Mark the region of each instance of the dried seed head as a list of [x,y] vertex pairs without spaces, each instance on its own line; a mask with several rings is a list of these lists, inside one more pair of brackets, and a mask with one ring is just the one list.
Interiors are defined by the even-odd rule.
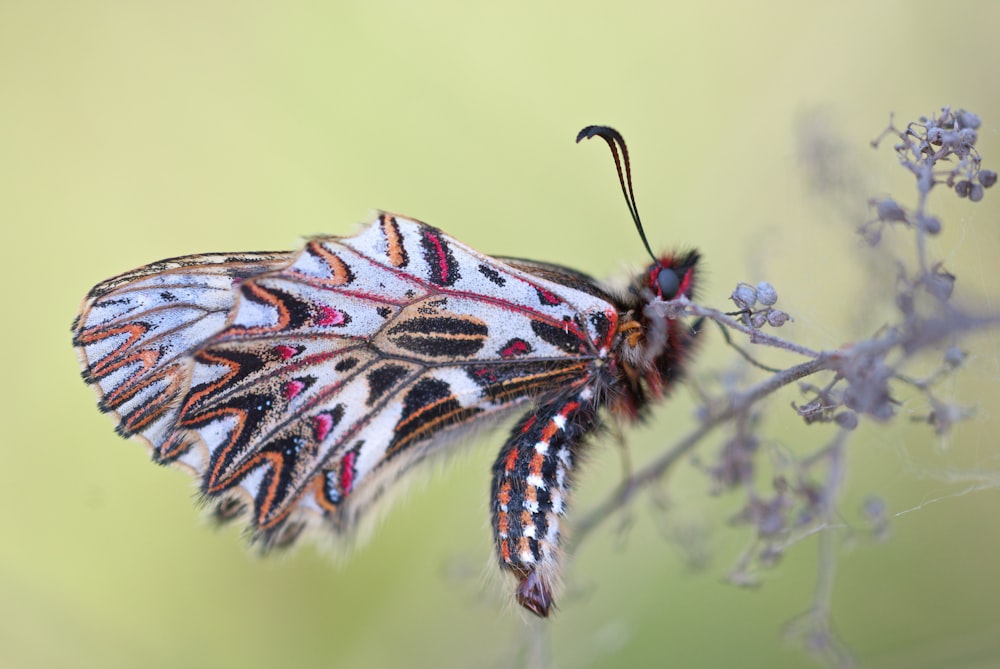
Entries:
[[997,172],[990,170],[981,170],[978,175],[978,179],[981,185],[985,188],[989,188],[996,184],[997,180]]
[[972,184],[969,180],[961,180],[955,184],[954,189],[959,198],[966,198],[969,194]]
[[981,201],[984,195],[984,189],[982,185],[977,183],[971,183],[968,194],[969,199],[973,202],[977,202]]

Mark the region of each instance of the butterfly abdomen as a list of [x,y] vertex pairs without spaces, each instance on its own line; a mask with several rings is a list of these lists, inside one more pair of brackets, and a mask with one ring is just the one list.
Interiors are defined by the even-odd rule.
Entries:
[[580,389],[558,395],[524,418],[514,429],[511,437],[501,451],[493,467],[493,484],[491,500],[494,535],[501,568],[514,574],[520,580],[516,595],[520,604],[540,616],[547,616],[552,603],[552,593],[557,586],[561,521],[565,517],[569,500],[571,481],[585,436],[595,428],[598,418],[592,387],[587,384]]

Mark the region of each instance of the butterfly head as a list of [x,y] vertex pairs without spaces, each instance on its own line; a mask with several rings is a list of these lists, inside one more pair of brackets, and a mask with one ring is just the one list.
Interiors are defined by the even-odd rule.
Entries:
[[641,279],[644,288],[657,298],[664,301],[669,301],[682,296],[689,298],[693,296],[696,283],[696,272],[699,255],[695,250],[690,252],[666,254],[657,259],[657,261],[649,266]]

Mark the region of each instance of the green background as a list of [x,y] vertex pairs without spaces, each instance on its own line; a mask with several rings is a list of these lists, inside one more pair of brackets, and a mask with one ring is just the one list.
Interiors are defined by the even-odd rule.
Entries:
[[[992,168],[1000,167],[999,4],[991,2],[549,3],[7,2],[0,5],[0,232],[3,293],[0,492],[0,667],[382,666],[797,667],[813,661],[781,637],[785,623],[808,607],[817,567],[815,539],[798,543],[756,590],[739,589],[723,581],[750,537],[749,528],[726,526],[742,496],[711,497],[707,478],[689,463],[672,473],[666,511],[639,499],[624,537],[608,522],[575,555],[559,613],[545,625],[526,620],[509,605],[509,585],[493,573],[487,517],[488,469],[503,433],[485,434],[404,496],[371,540],[346,560],[309,546],[277,559],[253,557],[235,530],[213,531],[191,503],[193,487],[182,473],[151,466],[141,446],[120,440],[80,379],[68,329],[82,296],[97,281],[150,261],[199,251],[292,249],[302,235],[351,233],[376,207],[418,216],[482,251],[561,262],[603,278],[643,259],[602,144],[572,144],[583,124],[612,123],[629,139],[639,201],[652,246],[698,245],[707,260],[703,302],[723,308],[736,281],[769,279],[796,320],[784,333],[809,346],[830,347],[864,336],[892,316],[887,283],[875,280],[840,208],[858,211],[870,194],[893,192],[909,203],[915,191],[889,152],[866,148],[894,110],[905,120],[952,103],[982,115],[981,148]],[[854,525],[866,494],[881,494],[895,515],[888,543],[859,542],[840,552],[834,612],[838,632],[866,667],[988,667],[1000,665],[1000,562],[997,425],[1000,342],[994,334],[976,340],[969,368],[945,387],[944,397],[979,407],[976,418],[945,442],[906,418],[928,409],[918,397],[904,398],[898,427],[863,426],[851,443],[843,520]],[[959,298],[997,309],[999,192],[976,206],[939,193],[932,204],[947,226],[933,249],[959,277]],[[803,119],[820,117],[839,133],[857,186],[838,202],[808,192],[797,146]],[[634,459],[642,462],[691,427],[692,394],[686,388],[645,427],[627,432]],[[764,427],[772,442],[805,453],[831,434],[789,421],[791,391],[775,399]],[[617,449],[601,443],[581,478],[575,509],[584,511],[621,480]],[[712,334],[698,369],[720,370],[734,357]]]

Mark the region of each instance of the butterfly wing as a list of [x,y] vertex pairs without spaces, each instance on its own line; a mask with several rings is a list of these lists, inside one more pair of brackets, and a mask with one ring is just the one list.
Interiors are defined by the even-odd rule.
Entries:
[[[339,532],[353,527],[361,513],[405,471],[469,427],[491,422],[520,404],[585,377],[614,332],[615,311],[605,300],[501,263],[467,247],[428,225],[385,213],[355,237],[312,239],[298,255],[263,255],[248,261],[234,281],[233,269],[212,273],[212,288],[185,294],[170,305],[174,325],[150,329],[167,307],[162,298],[139,303],[135,296],[151,279],[157,286],[168,277],[152,269],[130,281],[106,284],[97,299],[85,305],[77,335],[89,378],[98,384],[107,408],[119,407],[125,433],[138,433],[152,444],[156,460],[182,463],[200,475],[204,494],[218,500],[218,514],[229,517],[248,510],[250,526],[265,545],[289,543],[314,519]],[[181,315],[210,312],[212,324],[181,326]],[[168,396],[152,421],[143,413],[150,397]],[[134,363],[135,353],[153,349],[158,354]],[[228,279],[228,297],[215,294]]]
[[124,436],[139,435],[155,450],[162,445],[176,422],[180,400],[188,388],[192,365],[192,353],[223,329],[232,310],[236,296],[232,286],[249,277],[272,270],[291,261],[289,253],[246,253],[242,254],[209,254],[180,257],[151,264],[101,283],[89,292],[73,325],[74,342],[83,367],[83,379],[95,388],[100,397],[99,408],[118,417],[118,431]]

